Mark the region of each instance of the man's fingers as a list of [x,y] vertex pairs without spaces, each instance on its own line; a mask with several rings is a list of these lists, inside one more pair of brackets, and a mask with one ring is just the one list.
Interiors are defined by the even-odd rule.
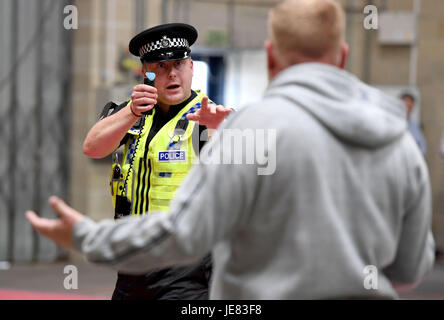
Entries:
[[143,84],[139,84],[134,87],[133,86],[133,91],[145,92],[156,93],[157,93],[157,88]]
[[217,112],[222,112],[220,113],[228,114],[232,112],[232,109],[228,108],[223,107],[225,106],[219,105],[217,107]]
[[49,203],[51,207],[57,214],[61,220],[50,220],[56,223],[60,223],[67,224],[72,227],[78,222],[84,218],[83,214],[82,214],[71,207],[58,197],[52,195],[49,199]]
[[198,121],[200,117],[195,113],[191,113],[193,114],[187,114],[186,118],[191,121]]
[[201,109],[204,110],[208,108],[208,99],[209,101],[208,97],[204,97],[201,101]]
[[211,104],[209,105],[210,111],[211,114],[216,114],[217,107],[218,106],[214,104]]
[[144,92],[134,91],[131,96],[131,98],[133,101],[140,98],[149,98],[156,99],[158,98],[158,94],[156,93],[152,93]]
[[40,223],[39,219],[41,219],[41,218],[37,216],[37,214],[33,211],[27,211],[26,213],[26,217],[27,219],[34,228],[38,227],[40,225],[39,221]]
[[152,98],[140,97],[142,98],[138,98],[134,100],[133,101],[133,106],[138,108],[143,107],[144,107],[147,105],[155,105],[157,102],[157,100]]
[[49,199],[49,203],[52,209],[56,212],[59,217],[63,218],[70,215],[75,215],[79,214],[78,212],[66,204],[63,200],[56,196],[51,196]]
[[[72,229],[67,222],[60,219],[48,219],[37,216],[35,212],[31,211],[27,211],[26,216],[32,227],[40,234],[50,239],[56,243],[68,249],[71,249],[73,245],[72,244],[71,235]],[[51,200],[52,205],[60,209],[64,204],[59,201],[55,200]],[[65,210],[63,207],[61,210]]]
[[201,102],[201,106],[200,110],[199,110],[194,113],[186,115],[186,118],[191,121],[195,121],[201,123],[201,122],[205,125],[212,127],[215,121],[219,123],[221,118],[225,117],[225,116],[233,111],[232,109],[226,108],[222,105],[217,105],[213,102],[209,101],[208,97],[204,97]]
[[48,219],[39,217],[34,211],[26,211],[26,217],[34,229],[41,234],[62,246],[69,249],[73,247],[71,236],[72,238],[72,230],[75,224],[83,219],[83,215],[69,206],[61,199],[55,196],[51,196],[48,201],[51,207],[61,219]]
[[53,229],[56,223],[56,221],[55,220],[51,220],[39,217],[34,211],[27,211],[26,213],[26,217],[27,219],[35,230],[44,235],[48,234],[49,231]]
[[144,106],[140,106],[138,109],[139,111],[144,112],[150,111],[150,110],[154,108],[155,103],[152,104]]

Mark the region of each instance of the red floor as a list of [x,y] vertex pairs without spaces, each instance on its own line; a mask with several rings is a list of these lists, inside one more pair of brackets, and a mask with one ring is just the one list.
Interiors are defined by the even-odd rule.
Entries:
[[69,294],[55,293],[38,292],[32,291],[28,291],[10,290],[0,289],[0,300],[109,300],[109,298],[104,297],[90,296]]

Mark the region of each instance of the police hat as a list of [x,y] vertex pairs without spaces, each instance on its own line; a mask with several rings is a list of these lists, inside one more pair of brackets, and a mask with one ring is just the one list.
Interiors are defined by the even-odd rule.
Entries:
[[196,29],[190,25],[181,23],[171,23],[161,25],[145,30],[134,37],[129,44],[129,50],[134,55],[140,57],[141,61],[148,63],[184,59],[189,57],[191,52],[190,47],[196,40],[198,35]]

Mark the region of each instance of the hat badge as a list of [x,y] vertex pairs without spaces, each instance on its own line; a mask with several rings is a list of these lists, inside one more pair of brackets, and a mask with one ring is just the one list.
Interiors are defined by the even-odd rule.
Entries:
[[165,48],[170,47],[171,41],[167,36],[163,36],[163,38],[161,40],[161,44],[162,48]]

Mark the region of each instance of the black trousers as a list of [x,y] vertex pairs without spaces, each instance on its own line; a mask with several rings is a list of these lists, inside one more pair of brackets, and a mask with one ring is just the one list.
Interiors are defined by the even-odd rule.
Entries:
[[191,266],[175,267],[153,271],[143,275],[129,275],[119,272],[112,300],[207,300],[209,297],[209,284],[212,266],[211,255],[207,255],[206,257]]

